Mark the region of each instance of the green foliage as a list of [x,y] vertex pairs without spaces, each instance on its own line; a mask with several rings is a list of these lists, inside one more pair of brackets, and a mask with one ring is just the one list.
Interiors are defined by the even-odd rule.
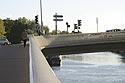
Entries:
[[61,31],[60,34],[68,34],[68,32],[66,31]]
[[4,38],[5,36],[5,30],[4,23],[0,18],[0,38]]
[[[58,34],[70,34],[66,31],[62,31],[58,30],[57,33]],[[56,31],[54,30],[49,34],[54,35],[56,35]]]
[[49,34],[49,30],[48,26],[43,26],[43,31],[45,34]]
[[20,18],[17,20],[12,20],[9,18],[2,20],[4,21],[5,29],[7,33],[6,32],[6,36],[11,43],[14,44],[20,43],[21,39],[21,34],[24,28],[25,28],[25,24],[23,22],[24,19],[20,20],[22,19]]
[[[16,44],[21,42],[21,35],[24,29],[26,29],[29,35],[30,34],[36,34],[36,25],[34,20],[31,20],[33,21],[26,19],[24,16],[23,18],[19,18],[15,20],[13,20],[9,18],[3,20],[4,22],[4,23],[6,34],[7,39],[13,44]],[[45,30],[46,33],[49,33],[49,29],[46,25],[45,27],[44,25],[43,30]]]
[[[56,30],[54,30],[49,34],[53,35],[56,35]],[[58,34],[62,31],[58,30],[57,33]]]

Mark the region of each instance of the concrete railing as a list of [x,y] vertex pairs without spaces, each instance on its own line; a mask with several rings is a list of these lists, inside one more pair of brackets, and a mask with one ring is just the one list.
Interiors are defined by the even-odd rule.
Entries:
[[40,49],[40,48],[37,43],[34,36],[30,36],[32,37],[29,37],[30,45],[30,83],[60,83],[60,81],[58,79],[55,75],[53,71],[46,60],[46,59]]
[[115,33],[94,33],[78,34],[71,34],[55,35],[49,35],[39,36],[35,37],[37,41],[38,41],[40,46],[43,47],[49,48],[52,47],[67,46],[77,45],[80,44],[80,45],[83,44],[88,44],[99,43],[110,42],[114,42],[125,41],[125,33],[122,33],[119,32]]

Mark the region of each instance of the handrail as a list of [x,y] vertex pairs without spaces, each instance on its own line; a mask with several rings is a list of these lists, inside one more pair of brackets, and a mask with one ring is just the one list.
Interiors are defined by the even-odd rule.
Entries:
[[35,40],[34,36],[30,37],[29,36],[30,46],[30,53],[31,51],[30,56],[30,65],[31,63],[30,68],[31,68],[30,71],[30,83],[60,83],[60,82],[56,76],[55,75],[53,71],[46,60],[46,59],[40,49],[38,45],[37,44],[36,40]]

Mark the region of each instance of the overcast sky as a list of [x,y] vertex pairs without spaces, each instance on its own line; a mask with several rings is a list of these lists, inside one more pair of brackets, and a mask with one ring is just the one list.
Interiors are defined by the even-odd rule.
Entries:
[[[43,8],[43,21],[44,25],[46,25],[51,29],[49,30],[54,30],[55,28],[55,23],[53,20],[53,16],[57,11],[57,14],[62,15],[63,15],[63,20],[65,21],[59,22],[58,23],[58,30],[66,30],[66,22],[69,22],[70,26],[71,26],[69,30],[72,31],[74,28],[74,23],[78,23],[77,22],[78,19],[82,20],[82,24],[81,29],[82,32],[95,32],[97,31],[96,18],[97,17],[98,17],[99,23],[99,32],[103,32],[108,29],[119,28],[124,29],[125,27],[125,0],[42,0]],[[17,18],[21,17],[25,17],[29,19],[34,20],[35,19],[35,15],[39,15],[39,19],[40,17],[40,8],[39,4],[40,0],[1,0],[0,5],[0,18],[4,19],[5,18],[17,19]],[[40,19],[39,20],[40,22]]]

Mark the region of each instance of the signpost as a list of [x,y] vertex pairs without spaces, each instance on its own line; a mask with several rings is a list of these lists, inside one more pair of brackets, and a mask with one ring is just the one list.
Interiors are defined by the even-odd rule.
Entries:
[[57,15],[57,13],[54,13],[56,14],[52,16],[54,17],[53,21],[55,21],[55,34],[57,34],[57,21],[63,21],[63,19],[58,19],[63,17],[63,15]]
[[57,12],[54,16],[53,14],[53,17],[64,17],[61,15],[57,15]]
[[53,21],[63,21],[63,19],[53,19]]

